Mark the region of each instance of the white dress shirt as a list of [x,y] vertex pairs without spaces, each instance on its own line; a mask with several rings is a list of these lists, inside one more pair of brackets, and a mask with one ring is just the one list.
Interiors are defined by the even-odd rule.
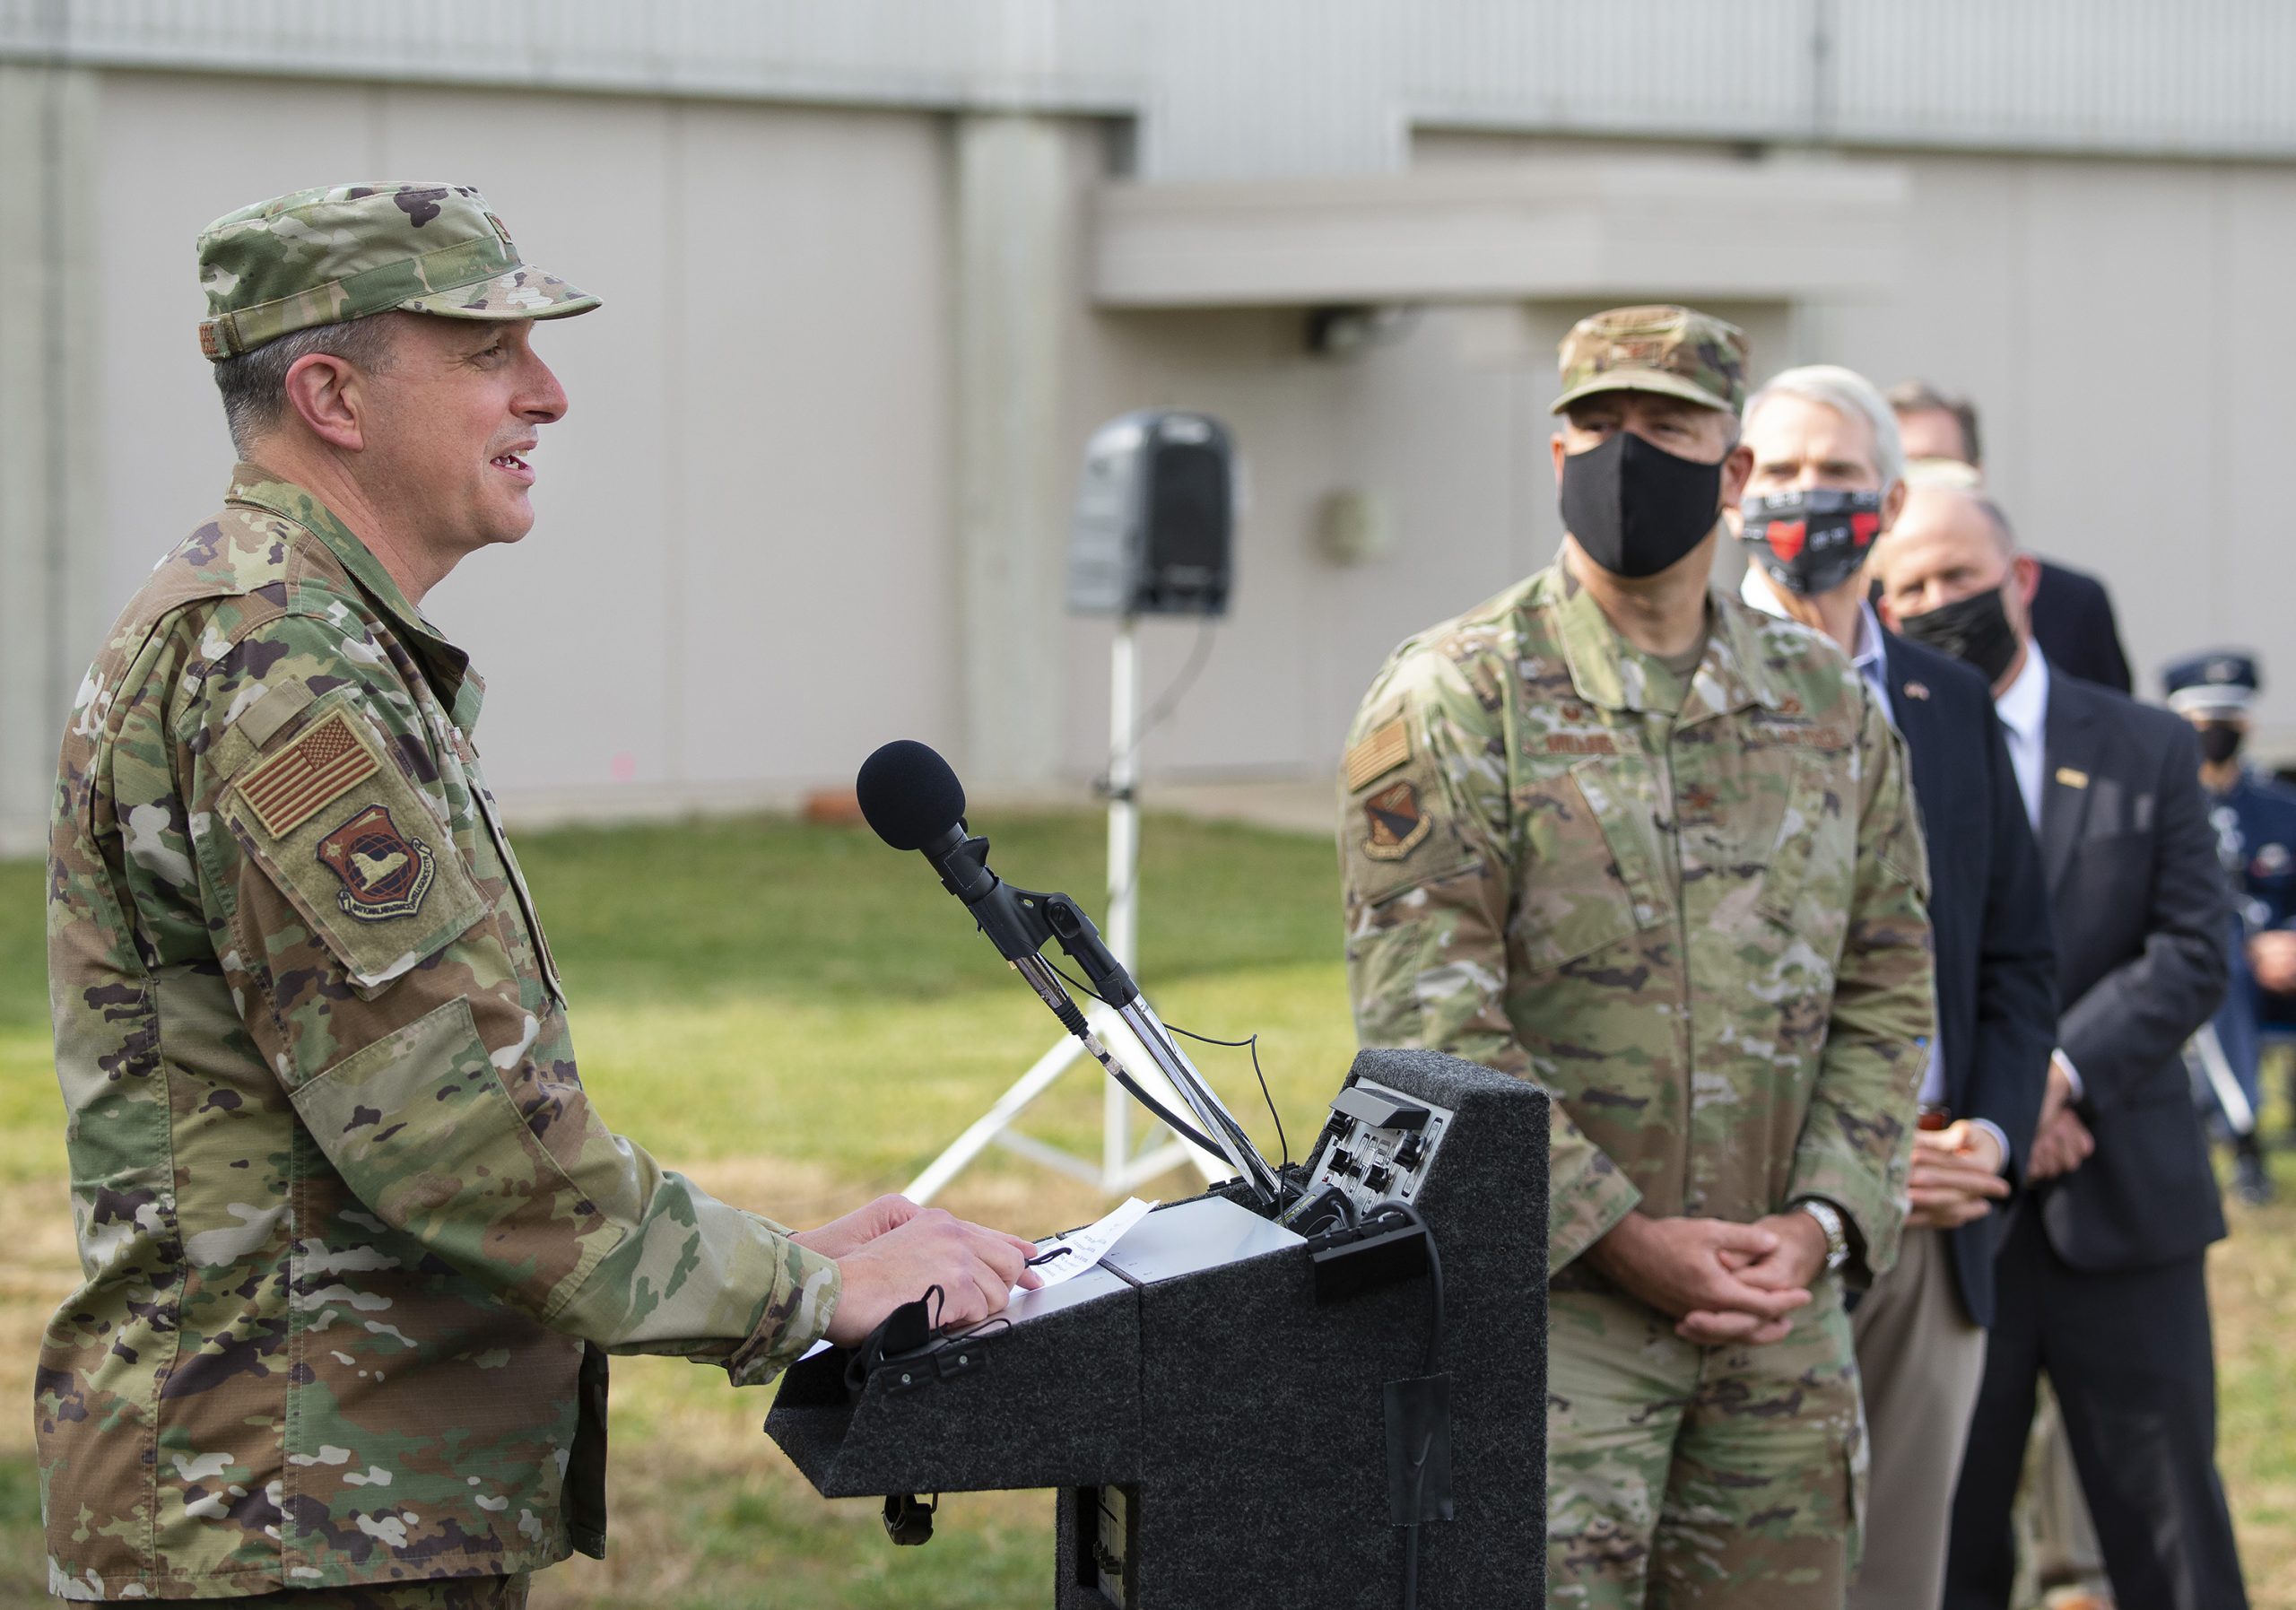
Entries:
[[1996,700],[1996,711],[2006,730],[2006,740],[2013,768],[2031,827],[2039,831],[2045,760],[2045,729],[2050,677],[2047,659],[2036,645],[2028,644],[2024,664],[2014,681]]
[[[2040,824],[2046,750],[2045,733],[2051,675],[2048,661],[2037,644],[2027,643],[2024,664],[2012,685],[1996,698],[1996,711],[2003,723],[2013,767],[2031,824],[2038,834]],[[2073,1099],[2081,1100],[2084,1090],[2077,1069],[2060,1047],[2053,1055],[2066,1071]]]

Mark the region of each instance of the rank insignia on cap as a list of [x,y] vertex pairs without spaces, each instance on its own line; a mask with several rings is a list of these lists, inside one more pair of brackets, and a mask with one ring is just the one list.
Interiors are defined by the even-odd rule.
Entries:
[[1422,810],[1413,783],[1406,780],[1396,783],[1368,798],[1363,806],[1369,831],[1361,848],[1372,859],[1400,860],[1412,852],[1431,832],[1432,822]]
[[275,837],[286,835],[317,810],[378,770],[381,761],[354,735],[339,710],[320,720],[248,773],[239,792],[265,830]]
[[2055,773],[2055,779],[2059,785],[2074,789],[2084,789],[2089,786],[2090,777],[2086,772],[2070,767],[2059,767]]
[[417,914],[430,887],[435,871],[432,851],[421,840],[402,834],[386,806],[372,804],[318,840],[317,856],[344,883],[335,899],[344,912],[361,921],[379,921]]

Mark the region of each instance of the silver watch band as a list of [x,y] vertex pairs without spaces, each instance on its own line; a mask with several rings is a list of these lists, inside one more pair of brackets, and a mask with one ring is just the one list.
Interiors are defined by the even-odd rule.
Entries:
[[1819,1225],[1825,1238],[1827,1251],[1825,1267],[1830,1271],[1838,1271],[1848,1262],[1850,1249],[1846,1223],[1840,1212],[1831,1204],[1822,1199],[1812,1197],[1798,1199],[1793,1205],[1813,1218]]

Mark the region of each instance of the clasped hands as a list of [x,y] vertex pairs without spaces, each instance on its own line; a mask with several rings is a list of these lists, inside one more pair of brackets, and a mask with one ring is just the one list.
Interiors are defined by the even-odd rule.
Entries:
[[1962,1118],[1937,1131],[1916,1131],[1909,1176],[1910,1206],[1906,1223],[1910,1228],[1953,1230],[1989,1214],[1992,1202],[2009,1196],[2011,1184],[2001,1173],[2004,1159],[2001,1144],[1992,1130]]
[[2073,1080],[2062,1055],[2052,1055],[2048,1078],[2048,1085],[2026,1171],[2028,1179],[2037,1182],[2066,1174],[2078,1168],[2094,1151],[2093,1136],[2073,1107]]
[[1597,1270],[1631,1294],[1676,1320],[1675,1333],[1696,1345],[1765,1344],[1779,1340],[1790,1332],[1793,1313],[1812,1301],[1812,1287],[1825,1266],[1827,1249],[1824,1232],[1812,1216],[1796,1209],[1763,1218],[1752,1224],[1696,1217],[1655,1218],[1633,1212],[1589,1248],[1587,1256]]
[[848,1346],[864,1340],[899,1306],[921,1297],[935,1284],[944,1293],[938,1317],[945,1327],[976,1323],[1004,1310],[1015,1285],[1032,1290],[1043,1282],[1026,1263],[1038,1250],[1031,1240],[956,1218],[944,1209],[921,1207],[900,1195],[886,1195],[825,1225],[791,1236],[794,1242],[838,1263],[843,1289],[827,1331],[828,1340]]

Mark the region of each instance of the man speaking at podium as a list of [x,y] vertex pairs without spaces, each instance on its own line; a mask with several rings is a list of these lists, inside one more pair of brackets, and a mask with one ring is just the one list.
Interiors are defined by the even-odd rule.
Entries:
[[1344,765],[1342,839],[1351,993],[1365,1044],[1431,1047],[1534,1079],[1556,1097],[1552,1127],[1548,1602],[1592,1609],[1688,1605],[1839,1610],[1857,1557],[1866,1449],[1844,1292],[1888,1268],[1899,1245],[1918,1086],[1934,1026],[1925,862],[1901,744],[1862,677],[1821,633],[1758,614],[1709,587],[1721,509],[1743,490],[1751,459],[1737,439],[1746,351],[1737,329],[1689,309],[1648,306],[1595,315],[1566,336],[1553,452],[1567,535],[1558,564],[1397,648],[1358,711]]
[[523,1605],[528,1573],[574,1551],[603,1552],[605,1353],[660,1353],[722,1364],[736,1385],[767,1381],[818,1339],[859,1340],[899,1304],[940,1286],[951,1321],[993,1313],[1024,1271],[1030,1244],[891,1197],[804,1234],[716,1200],[607,1128],[578,1082],[559,977],[472,744],[482,683],[417,606],[464,556],[529,530],[530,453],[568,400],[530,344],[534,320],[586,313],[596,300],[521,261],[501,221],[465,187],[378,183],[300,192],[226,215],[197,245],[210,315],[200,329],[239,456],[222,509],[163,560],[122,614],[83,684],[64,742],[48,874],[51,992],[84,1283],[48,1326],[34,1388],[52,1591],[64,1597],[438,1610]]

